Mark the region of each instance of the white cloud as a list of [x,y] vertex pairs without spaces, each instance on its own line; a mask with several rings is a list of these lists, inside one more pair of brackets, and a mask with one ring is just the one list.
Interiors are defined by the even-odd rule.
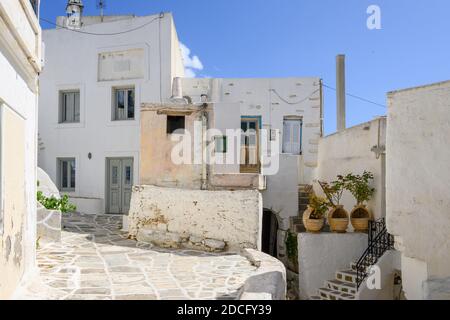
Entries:
[[192,78],[196,77],[196,71],[200,71],[204,69],[204,67],[200,59],[197,55],[192,55],[190,50],[187,46],[180,42],[180,47],[185,69],[185,76],[188,77]]

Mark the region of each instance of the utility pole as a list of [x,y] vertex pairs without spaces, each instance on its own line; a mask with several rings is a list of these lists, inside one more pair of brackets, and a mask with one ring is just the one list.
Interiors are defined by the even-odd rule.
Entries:
[[106,7],[106,0],[97,0],[97,9],[101,9],[100,10],[101,21],[103,22],[104,18],[104,10]]

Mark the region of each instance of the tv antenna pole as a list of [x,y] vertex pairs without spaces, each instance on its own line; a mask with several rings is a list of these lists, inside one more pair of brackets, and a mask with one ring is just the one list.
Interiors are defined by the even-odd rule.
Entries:
[[106,0],[97,0],[97,9],[100,9],[101,20],[103,23],[104,15],[104,10],[106,7]]

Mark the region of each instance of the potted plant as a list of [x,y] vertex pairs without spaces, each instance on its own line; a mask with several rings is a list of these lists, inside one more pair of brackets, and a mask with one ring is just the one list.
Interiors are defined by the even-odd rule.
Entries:
[[319,182],[320,186],[327,197],[329,202],[332,207],[328,214],[328,221],[330,228],[332,232],[341,233],[346,233],[348,227],[349,221],[349,217],[348,213],[340,203],[344,190],[345,183],[342,176],[338,176],[338,180],[331,182],[330,184],[326,182]]
[[352,225],[356,232],[367,232],[368,228],[369,220],[371,219],[371,215],[365,204],[365,203],[371,199],[375,191],[375,189],[370,186],[370,181],[374,179],[374,177],[372,173],[365,171],[362,175],[349,174],[343,178],[345,182],[345,188],[352,194],[356,201],[356,204],[352,211],[350,215]]
[[318,196],[312,193],[310,196],[308,208],[305,211],[303,215],[303,223],[307,231],[313,233],[317,233],[321,231],[324,225],[325,217],[328,210],[329,206],[327,199]]

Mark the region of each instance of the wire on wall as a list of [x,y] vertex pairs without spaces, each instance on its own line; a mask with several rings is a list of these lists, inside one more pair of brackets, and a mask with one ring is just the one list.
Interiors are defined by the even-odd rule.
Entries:
[[124,34],[139,30],[149,25],[155,21],[158,20],[163,19],[165,15],[162,11],[157,18],[156,17],[142,25],[131,29],[119,32],[109,33],[97,33],[78,30],[69,28],[65,26],[62,26],[47,19],[41,17],[40,20],[50,24],[59,28],[78,33],[83,34],[94,36],[111,36]]

